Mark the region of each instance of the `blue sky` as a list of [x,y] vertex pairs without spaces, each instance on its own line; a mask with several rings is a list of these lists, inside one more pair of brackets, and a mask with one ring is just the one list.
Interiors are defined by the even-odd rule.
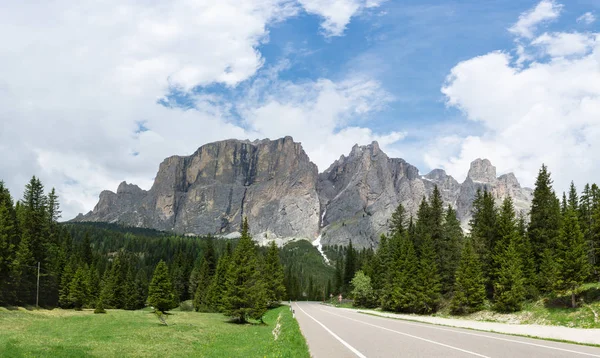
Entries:
[[149,189],[160,162],[169,155],[189,155],[204,143],[229,138],[252,139],[290,135],[300,142],[321,171],[355,144],[367,144],[376,139],[390,156],[404,158],[425,173],[439,166],[461,181],[475,157],[487,157],[497,166],[499,175],[513,170],[524,185],[532,185],[539,165],[546,162],[554,173],[557,190],[563,190],[572,179],[581,184],[595,180],[600,174],[595,164],[600,157],[600,44],[599,30],[600,2],[594,0],[552,1],[525,1],[259,0],[241,3],[234,0],[180,0],[80,2],[61,0],[45,4],[11,1],[0,4],[0,64],[5,70],[0,76],[0,155],[0,176],[18,198],[29,176],[39,175],[48,187],[55,186],[63,199],[65,218],[91,210],[101,189],[114,190],[123,179]]

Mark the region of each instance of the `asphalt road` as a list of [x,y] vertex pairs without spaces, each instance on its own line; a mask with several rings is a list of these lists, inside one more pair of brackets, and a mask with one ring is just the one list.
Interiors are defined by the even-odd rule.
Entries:
[[462,329],[377,317],[323,305],[313,302],[296,302],[292,305],[301,329],[308,342],[311,354],[314,358],[361,357],[443,357],[447,358],[460,357],[513,357],[517,358],[548,357],[600,357],[600,348],[584,346]]

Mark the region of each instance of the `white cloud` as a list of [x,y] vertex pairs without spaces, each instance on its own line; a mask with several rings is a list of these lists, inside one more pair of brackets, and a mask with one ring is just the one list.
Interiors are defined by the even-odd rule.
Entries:
[[545,54],[554,57],[562,57],[574,55],[582,55],[588,53],[596,44],[596,34],[568,33],[545,33],[532,41],[531,44],[542,48]]
[[553,0],[542,0],[536,7],[521,14],[517,22],[513,26],[509,28],[510,32],[520,37],[529,38],[534,37],[534,33],[539,24],[553,20],[559,17],[563,5],[557,3]]
[[534,60],[525,68],[513,65],[511,56],[504,52],[493,52],[461,62],[452,69],[441,92],[446,96],[448,106],[460,109],[469,120],[477,122],[483,126],[485,132],[480,135],[436,138],[430,145],[426,155],[426,162],[432,167],[441,166],[462,180],[471,160],[478,157],[487,157],[497,166],[500,172],[514,171],[523,183],[532,186],[541,163],[548,164],[555,180],[555,187],[559,190],[565,190],[572,179],[581,187],[584,183],[597,181],[600,176],[600,169],[596,164],[600,159],[600,43],[596,40],[599,34],[585,34],[574,32],[558,32],[543,35],[532,41],[530,46],[541,47],[544,55],[550,58],[542,62]]
[[[230,103],[213,95],[198,95],[194,97],[196,108],[191,110],[169,109],[155,103],[173,87],[185,91],[198,85],[221,84],[231,89],[255,77],[264,61],[257,47],[269,39],[268,26],[297,14],[300,8],[297,2],[289,0],[264,0],[248,1],[226,0],[157,0],[149,2],[111,0],[100,2],[89,0],[76,2],[60,0],[51,2],[13,2],[0,12],[0,95],[0,180],[5,180],[15,198],[21,196],[24,185],[31,175],[38,175],[45,184],[58,190],[66,219],[92,208],[101,190],[114,189],[123,179],[149,189],[160,163],[166,156],[190,154],[204,143],[227,138],[259,137],[271,130],[246,130],[230,112],[241,103]],[[313,98],[297,97],[280,103],[295,106],[300,112],[339,118],[338,125],[331,137],[337,141],[377,139],[367,129],[347,130],[342,119],[377,109],[369,102],[376,97],[377,86],[366,80],[364,89],[360,83],[334,82],[325,79],[309,84],[285,84],[278,88],[299,88],[312,91]],[[258,118],[261,107],[269,108],[269,102],[244,100],[243,107]],[[332,99],[330,106],[315,103],[322,95]],[[279,98],[276,93],[264,87],[261,92],[270,94],[271,103]],[[143,123],[148,130],[137,133],[138,123]],[[275,126],[280,118],[273,117],[270,122]],[[328,148],[342,153],[349,149]],[[298,134],[300,140],[307,134]]]
[[577,18],[577,22],[579,23],[583,23],[587,25],[589,25],[595,22],[596,18],[594,14],[590,12],[586,12],[581,16]]
[[306,12],[320,16],[324,19],[321,25],[325,36],[341,36],[344,32],[352,17],[355,16],[365,9],[377,7],[386,0],[298,0]]

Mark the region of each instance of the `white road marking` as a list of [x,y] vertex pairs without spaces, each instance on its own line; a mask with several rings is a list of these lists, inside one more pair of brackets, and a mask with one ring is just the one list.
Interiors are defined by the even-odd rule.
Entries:
[[[436,327],[435,324],[425,324],[414,323],[410,321],[399,319],[396,320],[406,324],[421,327],[425,327],[439,330],[452,332],[462,334],[493,339],[509,342],[516,343],[544,348],[578,354],[587,356],[596,357],[600,357],[600,355],[555,347],[545,345],[522,341],[511,339],[492,336],[468,332],[440,327]],[[373,316],[385,319],[393,318],[394,317]],[[523,338],[529,338],[528,336]]]
[[323,324],[303,310],[300,306],[300,305],[296,304],[296,305],[302,312],[321,326],[329,333],[340,342],[360,358],[368,358],[360,352],[338,336]]
[[321,309],[323,311],[330,314],[350,320],[378,328],[409,337],[448,348],[452,349],[483,358],[492,358],[487,356],[463,349],[438,342],[427,339],[402,332],[394,330],[384,327],[365,322],[340,315]]

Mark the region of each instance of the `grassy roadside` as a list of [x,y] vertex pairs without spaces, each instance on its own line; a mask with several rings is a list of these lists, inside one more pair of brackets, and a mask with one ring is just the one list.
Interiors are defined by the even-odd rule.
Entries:
[[[49,356],[72,357],[96,356],[101,357],[190,357],[309,357],[308,348],[297,323],[286,306],[268,311],[264,318],[265,325],[255,324],[241,325],[229,323],[227,318],[220,314],[214,314],[176,311],[167,317],[168,326],[162,326],[153,314],[147,310],[133,311],[111,310],[105,315],[94,315],[92,311],[52,310],[29,311],[23,310],[12,311],[0,310],[0,356],[6,357]],[[274,340],[274,333],[278,332],[278,339]]]

